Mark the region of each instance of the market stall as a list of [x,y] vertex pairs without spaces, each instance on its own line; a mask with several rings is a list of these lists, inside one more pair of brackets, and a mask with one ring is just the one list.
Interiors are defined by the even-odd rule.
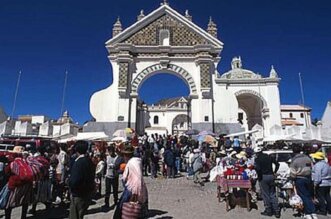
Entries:
[[217,189],[218,193],[217,195],[220,201],[221,196],[222,192],[225,195],[226,211],[228,211],[231,209],[230,204],[230,194],[233,190],[234,189],[244,190],[246,193],[246,205],[247,211],[251,210],[250,204],[250,200],[249,191],[252,187],[251,181],[250,179],[244,180],[246,179],[235,179],[227,178],[223,176],[217,176],[216,180],[217,182]]

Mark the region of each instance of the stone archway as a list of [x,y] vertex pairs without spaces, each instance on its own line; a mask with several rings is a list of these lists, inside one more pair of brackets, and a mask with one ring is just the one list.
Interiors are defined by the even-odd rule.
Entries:
[[235,95],[237,99],[239,108],[244,111],[246,115],[245,116],[247,121],[244,121],[244,123],[247,123],[247,126],[250,131],[256,124],[260,125],[264,128],[264,119],[267,115],[266,112],[268,111],[267,104],[266,100],[264,99],[262,95],[255,91],[251,90],[241,90],[237,92],[236,91]]
[[188,115],[183,114],[179,114],[173,119],[172,124],[172,134],[181,134],[187,130],[188,130]]
[[180,78],[187,84],[190,89],[190,94],[193,95],[197,95],[197,87],[195,82],[192,76],[183,68],[179,66],[173,64],[169,64],[165,67],[160,64],[157,64],[150,66],[145,69],[139,73],[138,74],[132,82],[131,85],[131,94],[133,95],[137,95],[140,85],[147,79],[153,75],[157,74],[158,73],[167,73],[174,74]]
[[262,101],[263,105],[263,108],[267,108],[267,102],[263,96],[259,93],[253,90],[239,90],[241,91],[237,91],[235,94],[236,98],[237,97],[244,94],[247,95],[249,95],[254,96],[258,98]]

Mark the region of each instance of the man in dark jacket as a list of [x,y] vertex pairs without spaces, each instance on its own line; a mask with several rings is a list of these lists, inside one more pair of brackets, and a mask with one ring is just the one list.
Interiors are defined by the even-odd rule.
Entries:
[[[274,214],[276,218],[280,218],[280,210],[278,205],[278,201],[276,197],[275,179],[274,174],[278,172],[279,167],[279,163],[272,159],[269,155],[262,153],[262,148],[260,147],[256,147],[255,146],[254,151],[256,153],[255,166],[257,173],[263,200],[264,202],[265,207],[265,211],[260,213],[265,216],[271,216]],[[272,164],[275,164],[276,167],[274,171],[273,168]]]
[[71,195],[70,214],[69,219],[83,219],[84,215],[88,208],[91,200],[91,196],[95,188],[94,180],[95,178],[95,167],[90,158],[86,155],[88,148],[88,143],[84,141],[77,141],[75,144],[75,149],[78,156],[74,163],[72,167],[71,174],[69,180],[69,187],[71,191]]
[[168,145],[163,155],[164,157],[164,161],[167,167],[167,177],[170,178],[175,178],[175,156],[170,146]]

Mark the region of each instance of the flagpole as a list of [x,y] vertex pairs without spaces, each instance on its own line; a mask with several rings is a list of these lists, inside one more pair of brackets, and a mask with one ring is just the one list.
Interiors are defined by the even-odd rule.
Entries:
[[63,114],[65,99],[66,91],[67,83],[68,71],[65,71],[65,77],[63,91],[62,96],[61,109],[60,116],[64,115]]
[[17,82],[16,87],[14,99],[14,101],[11,114],[11,118],[13,119],[16,108],[17,97],[18,95],[19,88],[21,75],[21,71],[19,71]]
[[302,79],[301,73],[299,71],[299,80],[300,86],[301,98],[304,110],[304,117],[306,125],[307,128],[309,125],[307,121],[306,108],[305,104],[304,91]]

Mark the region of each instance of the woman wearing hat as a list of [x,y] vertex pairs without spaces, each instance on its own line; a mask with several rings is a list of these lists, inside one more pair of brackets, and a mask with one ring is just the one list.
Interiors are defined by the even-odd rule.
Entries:
[[[141,158],[133,157],[134,149],[130,144],[126,144],[121,152],[123,156],[126,163],[124,171],[122,180],[124,185],[124,190],[114,214],[114,219],[121,218],[139,218],[143,217],[147,213],[148,205],[148,194],[146,185],[143,178],[142,167],[142,163]],[[138,217],[131,215],[137,213],[137,211],[140,211]],[[129,204],[133,202],[136,204]]]
[[316,152],[316,153],[309,155],[313,158],[314,162],[314,165],[312,171],[312,176],[318,202],[318,205],[319,211],[315,212],[318,214],[325,215],[327,215],[327,213],[331,214],[331,199],[330,195],[331,179],[331,169],[327,162],[325,161],[325,157],[323,152]]

